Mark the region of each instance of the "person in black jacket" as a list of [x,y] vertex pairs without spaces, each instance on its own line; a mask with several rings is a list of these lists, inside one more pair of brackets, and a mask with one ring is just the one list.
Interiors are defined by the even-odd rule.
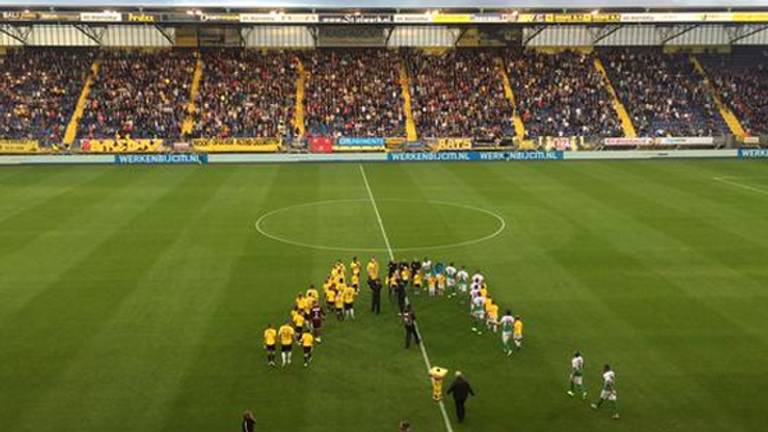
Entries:
[[375,312],[377,315],[380,314],[381,292],[382,286],[380,280],[376,279],[369,279],[368,282],[372,295],[371,312]]
[[456,371],[454,381],[447,390],[446,394],[451,394],[454,400],[455,404],[457,417],[459,422],[463,422],[465,415],[465,409],[464,405],[469,395],[475,396],[469,382],[465,379],[460,371]]
[[404,310],[402,316],[405,329],[406,332],[405,347],[407,350],[410,346],[412,338],[418,346],[420,343],[420,339],[416,330],[416,318],[414,313],[410,305],[407,305]]
[[241,432],[255,432],[255,419],[251,411],[245,411],[243,414],[243,418],[241,426]]

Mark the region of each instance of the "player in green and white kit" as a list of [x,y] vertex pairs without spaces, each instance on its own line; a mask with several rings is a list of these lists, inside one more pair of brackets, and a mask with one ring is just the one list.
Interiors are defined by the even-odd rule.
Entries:
[[606,400],[610,401],[613,408],[613,419],[619,419],[619,416],[617,404],[617,396],[615,380],[615,373],[612,371],[610,366],[606,364],[603,369],[603,385],[599,401],[591,405],[591,408],[597,410]]
[[567,394],[572,397],[576,394],[575,392],[578,388],[578,392],[582,394],[582,399],[586,399],[587,393],[584,388],[583,383],[583,376],[584,360],[580,353],[577,350],[571,360],[570,389]]
[[510,310],[507,310],[503,317],[500,320],[502,342],[503,344],[503,351],[509,356],[513,354],[511,343],[513,335],[514,322],[514,318]]

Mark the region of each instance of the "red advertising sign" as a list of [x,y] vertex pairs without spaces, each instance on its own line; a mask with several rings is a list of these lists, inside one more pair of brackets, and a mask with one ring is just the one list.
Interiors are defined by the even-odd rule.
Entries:
[[316,137],[312,137],[308,139],[309,146],[312,153],[333,153],[333,142],[331,138],[322,136],[318,136]]

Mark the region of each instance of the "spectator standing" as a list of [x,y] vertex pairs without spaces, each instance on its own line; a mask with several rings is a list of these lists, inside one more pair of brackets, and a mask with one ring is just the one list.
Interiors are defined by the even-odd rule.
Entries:
[[446,393],[451,394],[455,402],[456,412],[459,423],[463,423],[465,416],[465,406],[466,401],[470,395],[474,396],[474,392],[469,383],[464,377],[461,371],[456,371],[454,380]]
[[368,281],[372,294],[371,312],[375,312],[378,316],[380,314],[381,292],[382,287],[380,279],[369,279]]

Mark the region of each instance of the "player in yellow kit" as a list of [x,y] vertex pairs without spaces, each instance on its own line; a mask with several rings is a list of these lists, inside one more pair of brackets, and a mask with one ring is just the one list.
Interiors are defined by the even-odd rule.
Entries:
[[379,277],[379,265],[375,258],[376,257],[371,257],[371,258],[367,265],[366,269],[368,274],[368,278],[371,279],[378,279]]
[[400,277],[403,283],[407,286],[411,283],[411,277],[412,275],[410,267],[407,265],[403,265],[400,271]]
[[498,318],[499,308],[498,304],[494,303],[490,297],[486,301],[485,307],[486,313],[486,322],[487,328],[491,330],[495,333],[498,331]]
[[427,284],[428,292],[430,296],[434,296],[436,293],[436,288],[437,282],[436,278],[432,273],[428,273],[427,276]]
[[438,295],[443,295],[445,291],[446,287],[446,276],[442,273],[437,273],[435,277],[437,286],[437,291]]
[[422,272],[418,271],[414,274],[413,279],[413,283],[414,291],[416,294],[420,294],[421,292],[423,281],[423,277]]
[[344,302],[344,298],[343,291],[347,288],[342,285],[341,287],[337,288],[335,297],[334,302],[334,307],[338,320],[343,320],[344,316],[343,314]]
[[277,331],[273,328],[272,324],[268,324],[265,330],[263,335],[264,341],[264,346],[267,352],[267,364],[270,366],[275,366],[275,355],[277,336]]
[[516,316],[513,328],[513,340],[517,351],[521,351],[520,350],[522,346],[523,336],[523,323],[520,316]]
[[356,275],[355,274],[359,277],[361,269],[361,265],[356,256],[354,257],[353,257],[351,262],[350,264],[350,268],[352,275]]
[[310,299],[311,299],[312,304],[309,305],[310,309],[314,304],[316,302],[319,300],[319,295],[318,291],[315,287],[314,284],[310,284],[310,286],[307,290],[305,298]]
[[293,328],[287,323],[285,323],[279,328],[278,333],[281,345],[281,349],[282,365],[284,368],[287,364],[291,364],[292,347],[294,342],[295,332]]
[[359,274],[355,274],[353,273],[350,279],[350,283],[353,288],[354,288],[356,292],[359,292]]
[[302,346],[304,355],[304,366],[307,367],[311,361],[314,342],[314,337],[310,332],[306,332],[301,335],[300,342]]
[[355,319],[354,308],[354,302],[357,292],[353,286],[347,286],[342,294],[344,303],[344,317],[354,320]]
[[294,326],[295,334],[297,338],[303,333],[304,325],[306,320],[304,316],[303,312],[296,307],[291,312],[291,320]]

